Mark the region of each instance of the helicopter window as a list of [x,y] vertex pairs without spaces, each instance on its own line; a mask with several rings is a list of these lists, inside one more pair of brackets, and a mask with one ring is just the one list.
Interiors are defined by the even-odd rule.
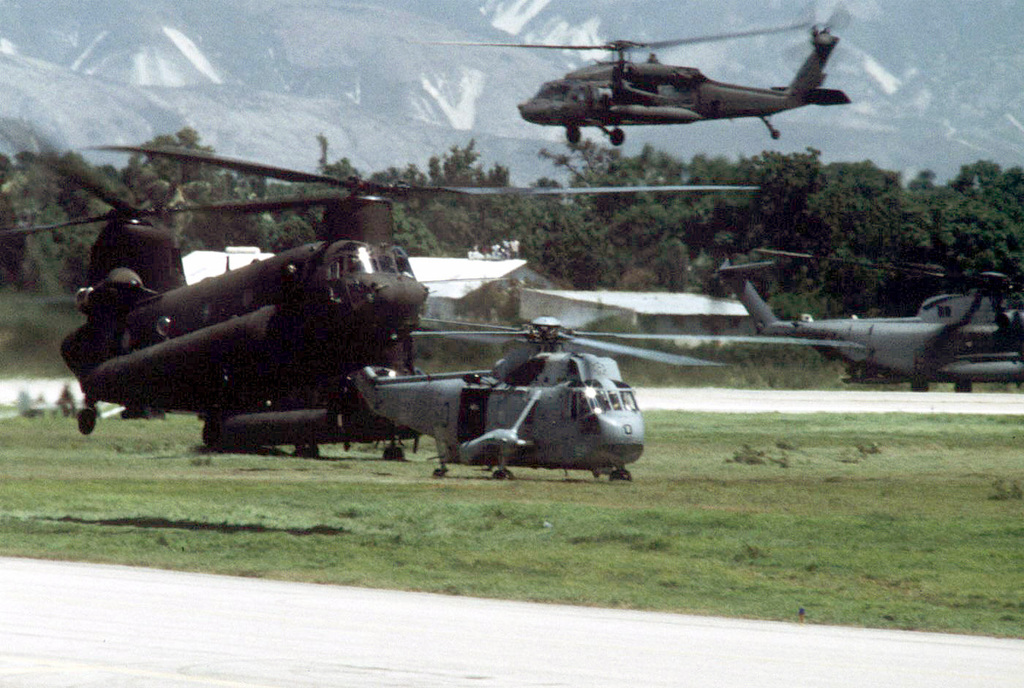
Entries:
[[607,392],[612,410],[619,411],[624,410],[618,394],[614,392]]
[[400,247],[394,247],[392,250],[393,255],[397,268],[400,273],[409,277],[414,278],[413,270],[407,253]]
[[396,273],[397,271],[394,260],[391,255],[385,253],[373,257],[373,264],[376,272],[391,273]]
[[582,392],[590,408],[595,413],[601,413],[611,411],[611,406],[606,392],[594,387],[586,386]]
[[563,96],[567,93],[569,89],[568,85],[563,82],[552,82],[543,85],[538,93],[536,97],[541,98],[555,98]]
[[624,390],[620,392],[623,406],[628,411],[638,412],[639,408],[636,401],[634,393],[631,391],[626,391]]
[[339,279],[347,274],[374,273],[374,267],[367,247],[352,243],[345,247],[345,250],[335,262],[328,267],[327,279]]

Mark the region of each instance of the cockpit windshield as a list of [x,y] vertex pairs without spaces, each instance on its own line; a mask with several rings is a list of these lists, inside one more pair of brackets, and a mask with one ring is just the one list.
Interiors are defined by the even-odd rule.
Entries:
[[634,393],[631,389],[622,389],[611,391],[589,385],[573,391],[572,406],[572,418],[580,418],[590,414],[600,414],[615,411],[639,412]]
[[535,98],[542,99],[559,99],[565,96],[569,90],[569,85],[563,81],[552,81],[542,85]]

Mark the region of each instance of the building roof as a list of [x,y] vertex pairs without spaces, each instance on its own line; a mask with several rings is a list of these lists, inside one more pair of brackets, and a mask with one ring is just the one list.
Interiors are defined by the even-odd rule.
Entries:
[[427,286],[430,296],[454,299],[459,299],[489,282],[507,277],[527,263],[524,259],[487,260],[460,258],[410,257],[410,261],[416,278]]
[[676,315],[680,316],[709,315],[743,317],[748,315],[747,310],[736,300],[689,293],[592,291],[558,290],[524,290],[574,301],[617,308],[632,311],[642,315]]
[[186,283],[192,285],[208,277],[218,276],[228,271],[238,269],[256,261],[265,260],[275,254],[262,252],[256,247],[229,247],[224,251],[193,251],[182,258],[182,262]]

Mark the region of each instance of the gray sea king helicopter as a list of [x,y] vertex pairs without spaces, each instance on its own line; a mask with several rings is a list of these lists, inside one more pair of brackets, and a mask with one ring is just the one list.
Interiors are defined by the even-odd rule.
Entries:
[[597,341],[594,336],[610,336],[606,333],[577,333],[562,327],[557,319],[542,316],[521,329],[493,326],[484,331],[436,332],[423,331],[420,335],[515,338],[523,343],[497,362],[493,370],[430,375],[397,376],[393,370],[367,367],[352,377],[358,390],[373,411],[398,424],[435,437],[441,464],[434,476],[444,477],[449,463],[488,466],[496,479],[512,478],[511,466],[591,471],[595,477],[608,473],[610,480],[631,480],[627,465],[641,457],[644,440],[644,424],[632,388],[623,381],[616,361],[590,351],[624,353],[675,365],[721,365],[701,359]]
[[[843,105],[851,101],[842,90],[820,88],[825,78],[824,68],[839,39],[831,30],[849,20],[849,14],[839,7],[824,26],[805,21],[783,26],[705,36],[659,41],[617,40],[602,44],[589,45],[565,44],[561,45],[472,42],[434,42],[443,45],[480,46],[559,50],[600,50],[613,52],[617,58],[570,72],[560,79],[544,83],[534,96],[518,106],[523,119],[535,124],[565,127],[568,142],[575,144],[581,139],[581,126],[599,127],[616,147],[626,140],[621,126],[637,125],[687,124],[701,121],[753,117],[761,118],[774,140],[781,134],[767,119],[777,113],[809,105]],[[769,88],[750,87],[711,80],[696,68],[662,64],[651,51],[646,62],[633,62],[628,55],[635,50],[653,51],[681,46],[776,33],[810,27],[812,50],[788,86]]]
[[402,376],[389,369],[366,367],[351,378],[368,408],[396,424],[435,437],[441,464],[434,476],[444,477],[449,463],[486,466],[498,480],[512,477],[509,467],[523,467],[591,471],[595,477],[607,474],[610,480],[632,480],[627,466],[641,457],[644,441],[644,424],[633,389],[623,380],[617,362],[604,354],[623,354],[678,366],[718,366],[722,363],[604,341],[597,339],[718,341],[729,340],[825,346],[846,344],[820,340],[797,341],[780,337],[728,337],[689,335],[656,335],[573,331],[562,327],[557,318],[541,317],[519,329],[495,326],[483,331],[420,331],[419,336],[512,338],[522,342],[488,371]]
[[[914,317],[829,319],[816,321],[807,316],[797,322],[778,319],[750,281],[752,273],[775,264],[772,260],[742,265],[723,264],[718,274],[732,288],[755,321],[759,334],[768,336],[828,340],[846,345],[832,347],[847,363],[850,383],[909,383],[913,391],[927,391],[929,383],[953,383],[957,392],[970,392],[974,383],[991,382],[1024,382],[1024,319],[1020,310],[1003,308],[1005,295],[1024,289],[1022,281],[997,272],[958,276],[956,280],[969,286],[967,293],[942,294],[925,300]],[[946,278],[951,277],[940,268],[913,267],[915,273]],[[810,254],[764,250],[760,252],[786,257],[813,258]]]

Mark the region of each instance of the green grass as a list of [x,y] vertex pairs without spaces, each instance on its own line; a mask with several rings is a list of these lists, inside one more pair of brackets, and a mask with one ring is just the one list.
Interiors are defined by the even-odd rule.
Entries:
[[787,620],[804,606],[810,622],[1024,636],[1024,504],[1019,419],[997,417],[732,415],[648,412],[648,446],[629,484],[595,481],[588,475],[518,469],[516,481],[496,482],[474,468],[455,467],[447,480],[433,480],[426,450],[404,463],[381,463],[372,447],[346,455],[339,447],[324,447],[332,460],[308,461],[285,455],[209,455],[198,448],[199,422],[182,416],[159,421],[104,421],[90,438],[78,436],[73,422],[61,419],[9,420],[0,426],[0,554],[106,562],[305,581],[432,591],[453,594]]

